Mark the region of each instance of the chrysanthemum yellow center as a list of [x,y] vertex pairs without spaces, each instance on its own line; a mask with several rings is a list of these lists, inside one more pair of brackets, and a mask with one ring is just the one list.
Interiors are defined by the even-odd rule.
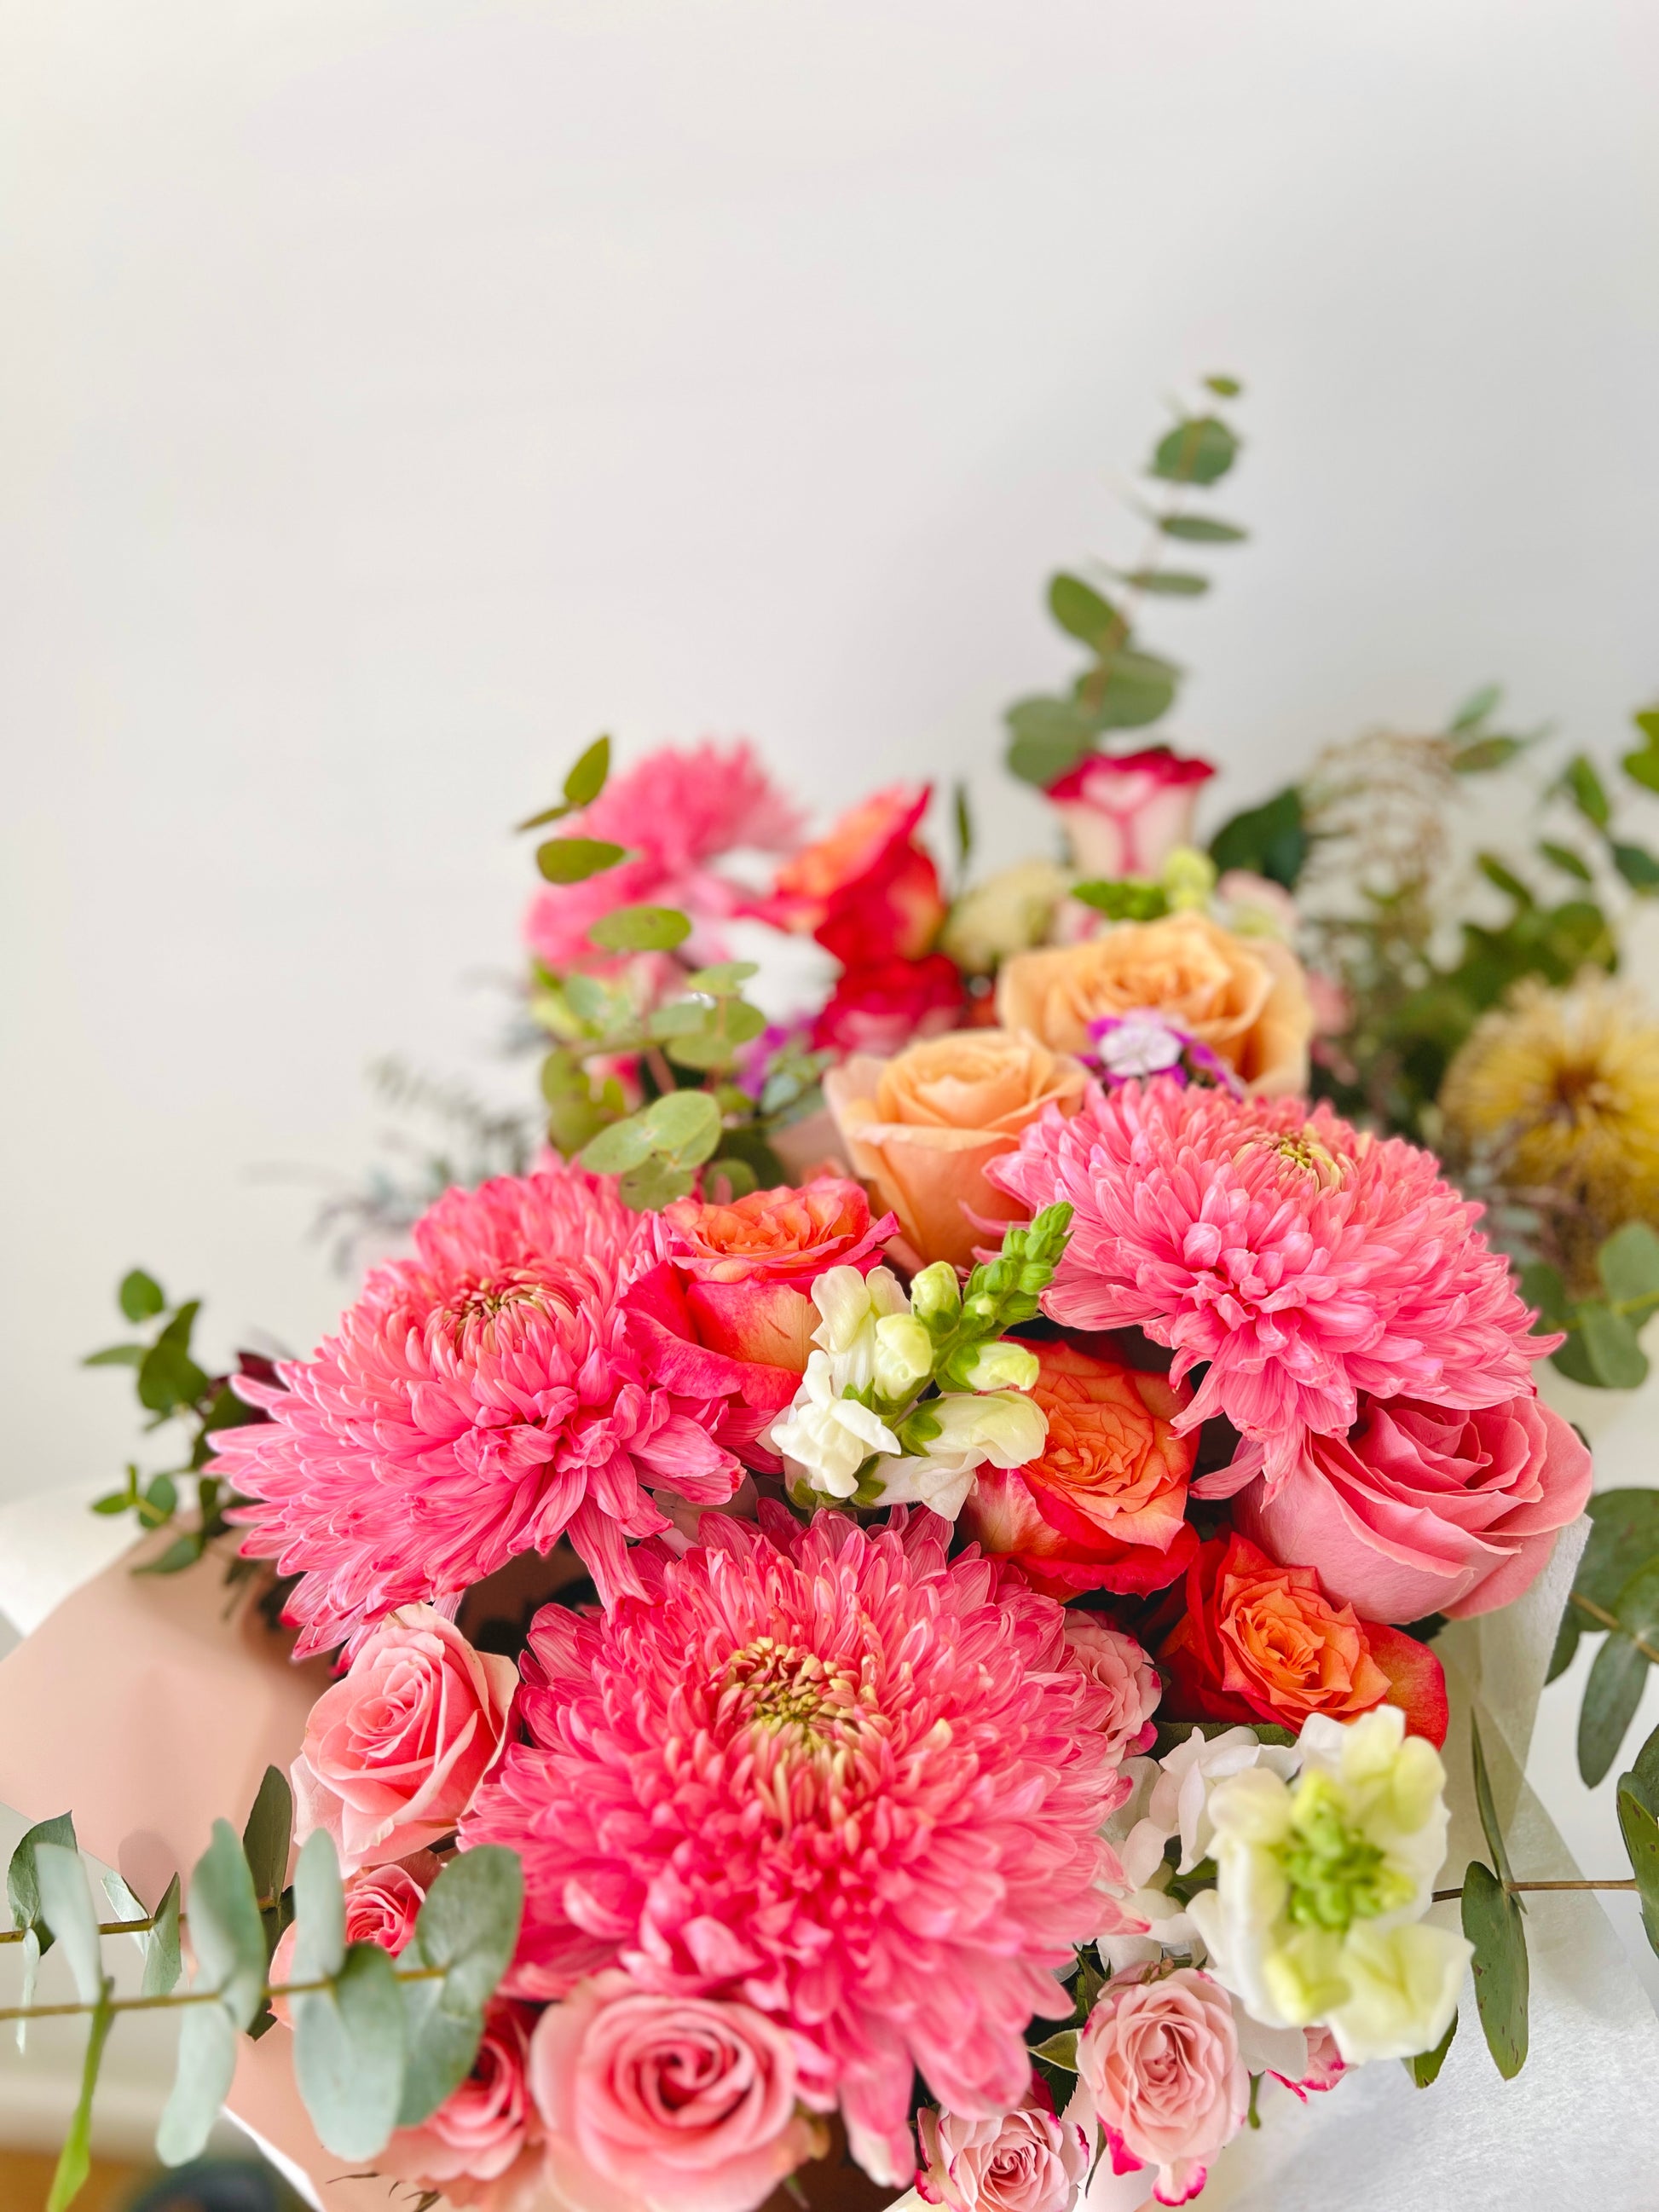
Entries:
[[860,1676],[852,1668],[764,1636],[739,1649],[728,1662],[719,1693],[720,1715],[734,1726],[757,1728],[775,1735],[789,1730],[808,1742],[835,1742],[858,1730],[866,1717]]
[[1246,1139],[1246,1147],[1264,1147],[1290,1165],[1311,1176],[1321,1189],[1334,1189],[1353,1163],[1346,1157],[1332,1152],[1308,1123],[1300,1133],[1279,1134],[1261,1133]]
[[517,1271],[480,1283],[456,1295],[445,1306],[442,1319],[445,1333],[452,1335],[458,1349],[471,1333],[489,1331],[504,1312],[526,1305],[545,1306],[548,1302],[548,1285],[536,1277]]

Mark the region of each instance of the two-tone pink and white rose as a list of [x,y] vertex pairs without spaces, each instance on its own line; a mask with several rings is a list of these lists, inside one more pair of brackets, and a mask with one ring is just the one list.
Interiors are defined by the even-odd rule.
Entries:
[[396,1611],[367,1638],[344,1677],[322,1695],[310,1713],[301,1753],[292,1766],[296,1841],[321,1828],[331,1836],[343,1871],[397,1861],[452,1832],[504,1750],[518,1672],[512,1659],[476,1650],[455,1626],[428,1605],[409,1605]]
[[1076,2121],[1060,2118],[1035,2094],[1020,2106],[997,2118],[975,2120],[927,2107],[917,2117],[923,2164],[916,2177],[915,2193],[927,2203],[950,2207],[951,2212],[1071,2212],[1090,2164],[1087,2133]]
[[544,2014],[532,2038],[529,2080],[546,2135],[545,2175],[554,2201],[573,2212],[751,2212],[794,2167],[826,2148],[823,2127],[809,2115],[835,2102],[822,2056],[803,2036],[741,2002],[667,1995],[642,1990],[625,1973],[612,1969],[583,1982]]
[[1243,2125],[1249,2102],[1249,2075],[1241,2057],[1232,2007],[1226,1991],[1207,1973],[1183,1966],[1167,1972],[1136,1967],[1115,1975],[1105,1987],[1078,2040],[1079,2077],[1093,2106],[1114,2173],[1157,2167],[1152,2199],[1164,2205],[1184,2204],[1204,2188],[1209,2162]]
[[1560,1528],[1577,1517],[1590,1492],[1591,1455],[1569,1424],[1530,1391],[1474,1411],[1429,1405],[1407,1398],[1361,1401],[1358,1419],[1344,1437],[1306,1433],[1300,1455],[1287,1476],[1275,1486],[1252,1480],[1234,1502],[1235,1525],[1279,1559],[1314,1561],[1326,1592],[1369,1621],[1400,1623],[1436,1612],[1464,1618],[1513,1603],[1544,1570]]
[[1060,816],[1076,868],[1090,878],[1109,879],[1156,877],[1172,849],[1189,842],[1199,790],[1216,771],[1209,763],[1156,746],[1129,755],[1091,754],[1048,788],[1047,795]]

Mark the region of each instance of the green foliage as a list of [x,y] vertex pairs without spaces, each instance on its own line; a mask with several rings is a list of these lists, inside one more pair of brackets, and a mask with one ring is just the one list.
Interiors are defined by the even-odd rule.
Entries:
[[106,1987],[100,1989],[90,2027],[78,2097],[49,2191],[46,2212],[65,2212],[90,2174],[92,2106],[104,2050],[113,2020]]
[[1659,1954],[1659,1729],[1656,1729],[1641,1748],[1632,1769],[1619,1778],[1617,1808],[1621,1832],[1638,1886],[1644,1928],[1651,1948]]
[[1431,2087],[1437,2080],[1457,2031],[1460,2014],[1455,2012],[1444,2035],[1432,2051],[1417,2055],[1404,2061],[1407,2070],[1415,2086],[1420,2088]]
[[1579,811],[1595,829],[1606,830],[1611,817],[1610,803],[1599,774],[1586,755],[1579,754],[1571,759],[1562,775],[1563,787]]
[[648,904],[637,904],[614,908],[591,925],[588,934],[593,942],[606,950],[628,952],[669,951],[684,942],[692,932],[690,918],[677,909]]
[[1642,745],[1621,757],[1621,764],[1627,776],[1650,791],[1659,792],[1659,705],[1634,714],[1632,719],[1643,739]]
[[611,739],[603,734],[585,750],[564,780],[562,802],[537,813],[515,825],[520,832],[540,827],[585,808],[599,797],[608,777],[611,757]]
[[1520,1902],[1482,1862],[1472,1861],[1467,1868],[1462,1894],[1462,1918],[1464,1935],[1474,1947],[1473,1971],[1479,2014],[1488,2047],[1502,2077],[1512,2080],[1524,2064],[1528,2045],[1529,1967]]
[[1168,896],[1161,884],[1133,879],[1116,881],[1101,880],[1086,882],[1072,887],[1071,896],[1115,921],[1129,920],[1142,921],[1160,918],[1170,911]]
[[191,2005],[182,2015],[174,2083],[159,2123],[155,2141],[156,2155],[166,2166],[180,2166],[200,2156],[232,2084],[237,2060],[236,2031],[229,2017],[219,2005]]
[[472,2063],[482,2031],[483,2008],[512,1960],[523,1907],[523,1874],[517,1856],[498,1846],[482,1846],[462,1854],[446,1867],[423,1903],[404,1964],[441,1971],[431,1979],[404,1984],[411,2057],[398,2119],[399,2125],[417,2125],[464,2079]]
[[1211,842],[1210,855],[1218,871],[1248,870],[1294,890],[1308,857],[1309,845],[1303,796],[1298,787],[1291,785],[1256,807],[1239,812],[1223,825]]
[[1577,1750],[1580,1773],[1588,1786],[1595,1787],[1611,1769],[1640,1701],[1652,1655],[1659,1646],[1659,1490],[1610,1490],[1591,1497],[1587,1508],[1592,1524],[1552,1656],[1547,1678],[1553,1680],[1571,1664],[1582,1636],[1606,1632],[1589,1677],[1579,1721]]
[[73,1851],[77,1848],[72,1816],[67,1813],[32,1826],[19,1840],[8,1863],[6,1889],[14,1927],[30,1932],[35,1940],[35,1955],[42,1958],[52,1947],[55,1934],[43,1911],[37,1867],[37,1853],[42,1846],[58,1846]]
[[191,1942],[198,1966],[194,1986],[212,1989],[234,2027],[247,2027],[257,2014],[264,1997],[266,1947],[252,1876],[240,1840],[228,1822],[216,1820],[210,1843],[193,1869],[187,1901]]
[[538,848],[535,861],[544,879],[555,884],[567,885],[587,879],[616,866],[624,856],[624,848],[612,842],[575,836],[550,839]]
[[43,1841],[36,1846],[34,1858],[41,1915],[67,1955],[78,1996],[83,2002],[94,2002],[103,1988],[100,1943],[97,1917],[81,1855],[74,1846]]
[[167,1301],[159,1284],[143,1270],[134,1268],[123,1279],[118,1291],[118,1301],[124,1316],[130,1322],[136,1324],[155,1316],[166,1310]]
[[[1160,720],[1174,702],[1182,672],[1176,665],[1146,648],[1134,631],[1132,612],[1074,574],[1063,570],[1049,580],[1048,610],[1061,630],[1093,656],[1066,696],[1037,695],[1018,700],[1007,711],[1009,770],[1018,777],[1045,789],[1083,761],[1103,733],[1143,728]],[[1218,482],[1231,468],[1239,449],[1237,435],[1218,415],[1208,410],[1182,417],[1157,443],[1146,471],[1155,483],[1200,490]],[[1150,558],[1116,573],[1128,593],[1156,599],[1195,599],[1208,591],[1211,579],[1197,571],[1164,568],[1157,558],[1157,538],[1218,546],[1241,542],[1246,533],[1236,525],[1170,508],[1150,515],[1156,533]],[[1237,392],[1236,380],[1221,378],[1208,386],[1218,398]]]
[[1571,1300],[1558,1270],[1545,1262],[1533,1261],[1522,1268],[1521,1289],[1528,1302],[1539,1309],[1538,1332],[1565,1330],[1567,1340],[1553,1353],[1553,1364],[1571,1378],[1591,1388],[1632,1389],[1644,1380],[1650,1365],[1638,1334],[1659,1307],[1659,1235],[1646,1223],[1630,1221],[1613,1232],[1599,1248],[1596,1263],[1605,1296]]
[[1476,1803],[1483,1833],[1499,1878],[1507,1885],[1513,1878],[1495,1807],[1488,1770],[1477,1722],[1471,1716],[1471,1751]]
[[155,1912],[153,1926],[147,1942],[142,1992],[145,1996],[167,1996],[176,1987],[182,1972],[179,1927],[180,1908],[180,1882],[175,1872]]
[[352,1944],[327,1988],[292,1996],[295,2078],[320,2142],[338,2157],[354,2160],[371,2158],[384,2147],[398,2121],[406,2062],[404,2000],[390,1955],[377,1944]]
[[1607,849],[1617,872],[1632,888],[1642,896],[1650,896],[1659,891],[1659,860],[1644,848],[1630,842],[1612,840]]

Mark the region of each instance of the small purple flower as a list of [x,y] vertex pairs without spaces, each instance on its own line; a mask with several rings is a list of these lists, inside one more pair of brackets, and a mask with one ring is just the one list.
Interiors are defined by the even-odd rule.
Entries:
[[1089,1024],[1089,1033],[1096,1041],[1103,1077],[1109,1087],[1128,1080],[1163,1074],[1184,1085],[1189,1073],[1204,1077],[1237,1097],[1243,1096],[1243,1086],[1234,1071],[1211,1048],[1152,1009],[1143,1008],[1100,1018]]

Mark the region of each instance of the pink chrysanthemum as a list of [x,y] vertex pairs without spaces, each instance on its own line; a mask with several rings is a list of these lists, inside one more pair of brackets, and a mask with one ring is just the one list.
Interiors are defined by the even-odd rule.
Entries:
[[1018,2101],[1030,2076],[1022,2032],[1033,2014],[1062,2017],[1070,2006],[1053,1972],[1108,1921],[1117,1862],[1098,1832],[1121,1790],[1102,1735],[1108,1700],[1068,1651],[1063,1609],[975,1551],[947,1558],[948,1526],[926,1512],[868,1530],[830,1512],[803,1530],[779,1507],[763,1505],[762,1527],[708,1515],[683,1559],[653,1545],[638,1555],[647,1592],[600,1618],[548,1607],[533,1625],[521,1706],[532,1742],[513,1748],[464,1825],[464,1843],[505,1843],[522,1854],[527,1896],[514,1984],[524,1995],[559,1996],[586,1973],[616,1962],[651,1989],[738,1996],[813,2039],[831,2065],[855,2154],[879,2180],[907,2179],[915,2159],[907,2124],[913,2060],[951,2111],[988,2118]]
[[554,831],[622,844],[633,856],[616,867],[574,884],[539,889],[526,915],[525,939],[532,951],[555,971],[595,961],[595,949],[586,933],[593,921],[620,905],[648,902],[678,908],[691,916],[696,932],[687,945],[694,960],[723,957],[716,924],[742,910],[753,896],[743,885],[712,870],[711,862],[738,848],[786,854],[800,841],[804,817],[768,775],[746,740],[726,746],[707,741],[690,749],[663,748],[610,781],[596,802]]
[[1071,1239],[1043,1306],[1061,1324],[1094,1331],[1132,1325],[1174,1352],[1173,1380],[1207,1362],[1207,1370],[1177,1429],[1224,1414],[1248,1440],[1224,1487],[1263,1471],[1273,1486],[1291,1468],[1304,1431],[1342,1434],[1355,1420],[1358,1391],[1469,1408],[1496,1403],[1529,1386],[1530,1364],[1559,1340],[1534,1336],[1505,1264],[1473,1226],[1481,1212],[1443,1182],[1434,1157],[1400,1139],[1363,1137],[1328,1108],[1292,1098],[1243,1100],[1160,1079],[1098,1093],[1069,1121],[1050,1113],[989,1174],[1035,1210],[1061,1199],[1075,1206]]
[[251,1528],[242,1549],[302,1577],[289,1601],[289,1617],[304,1625],[299,1654],[356,1640],[392,1607],[421,1599],[450,1613],[467,1589],[522,1552],[549,1552],[567,1534],[606,1597],[638,1588],[624,1542],[668,1527],[641,1486],[651,1482],[702,1503],[728,1498],[742,1470],[712,1434],[727,1418],[725,1401],[680,1395],[654,1382],[651,1347],[633,1339],[621,1294],[662,1256],[659,1218],[629,1212],[607,1181],[562,1169],[447,1192],[414,1229],[415,1256],[380,1267],[313,1359],[281,1365],[282,1389],[239,1380],[239,1392],[269,1413],[269,1422],[222,1432],[214,1470],[256,1503],[238,1515]]

